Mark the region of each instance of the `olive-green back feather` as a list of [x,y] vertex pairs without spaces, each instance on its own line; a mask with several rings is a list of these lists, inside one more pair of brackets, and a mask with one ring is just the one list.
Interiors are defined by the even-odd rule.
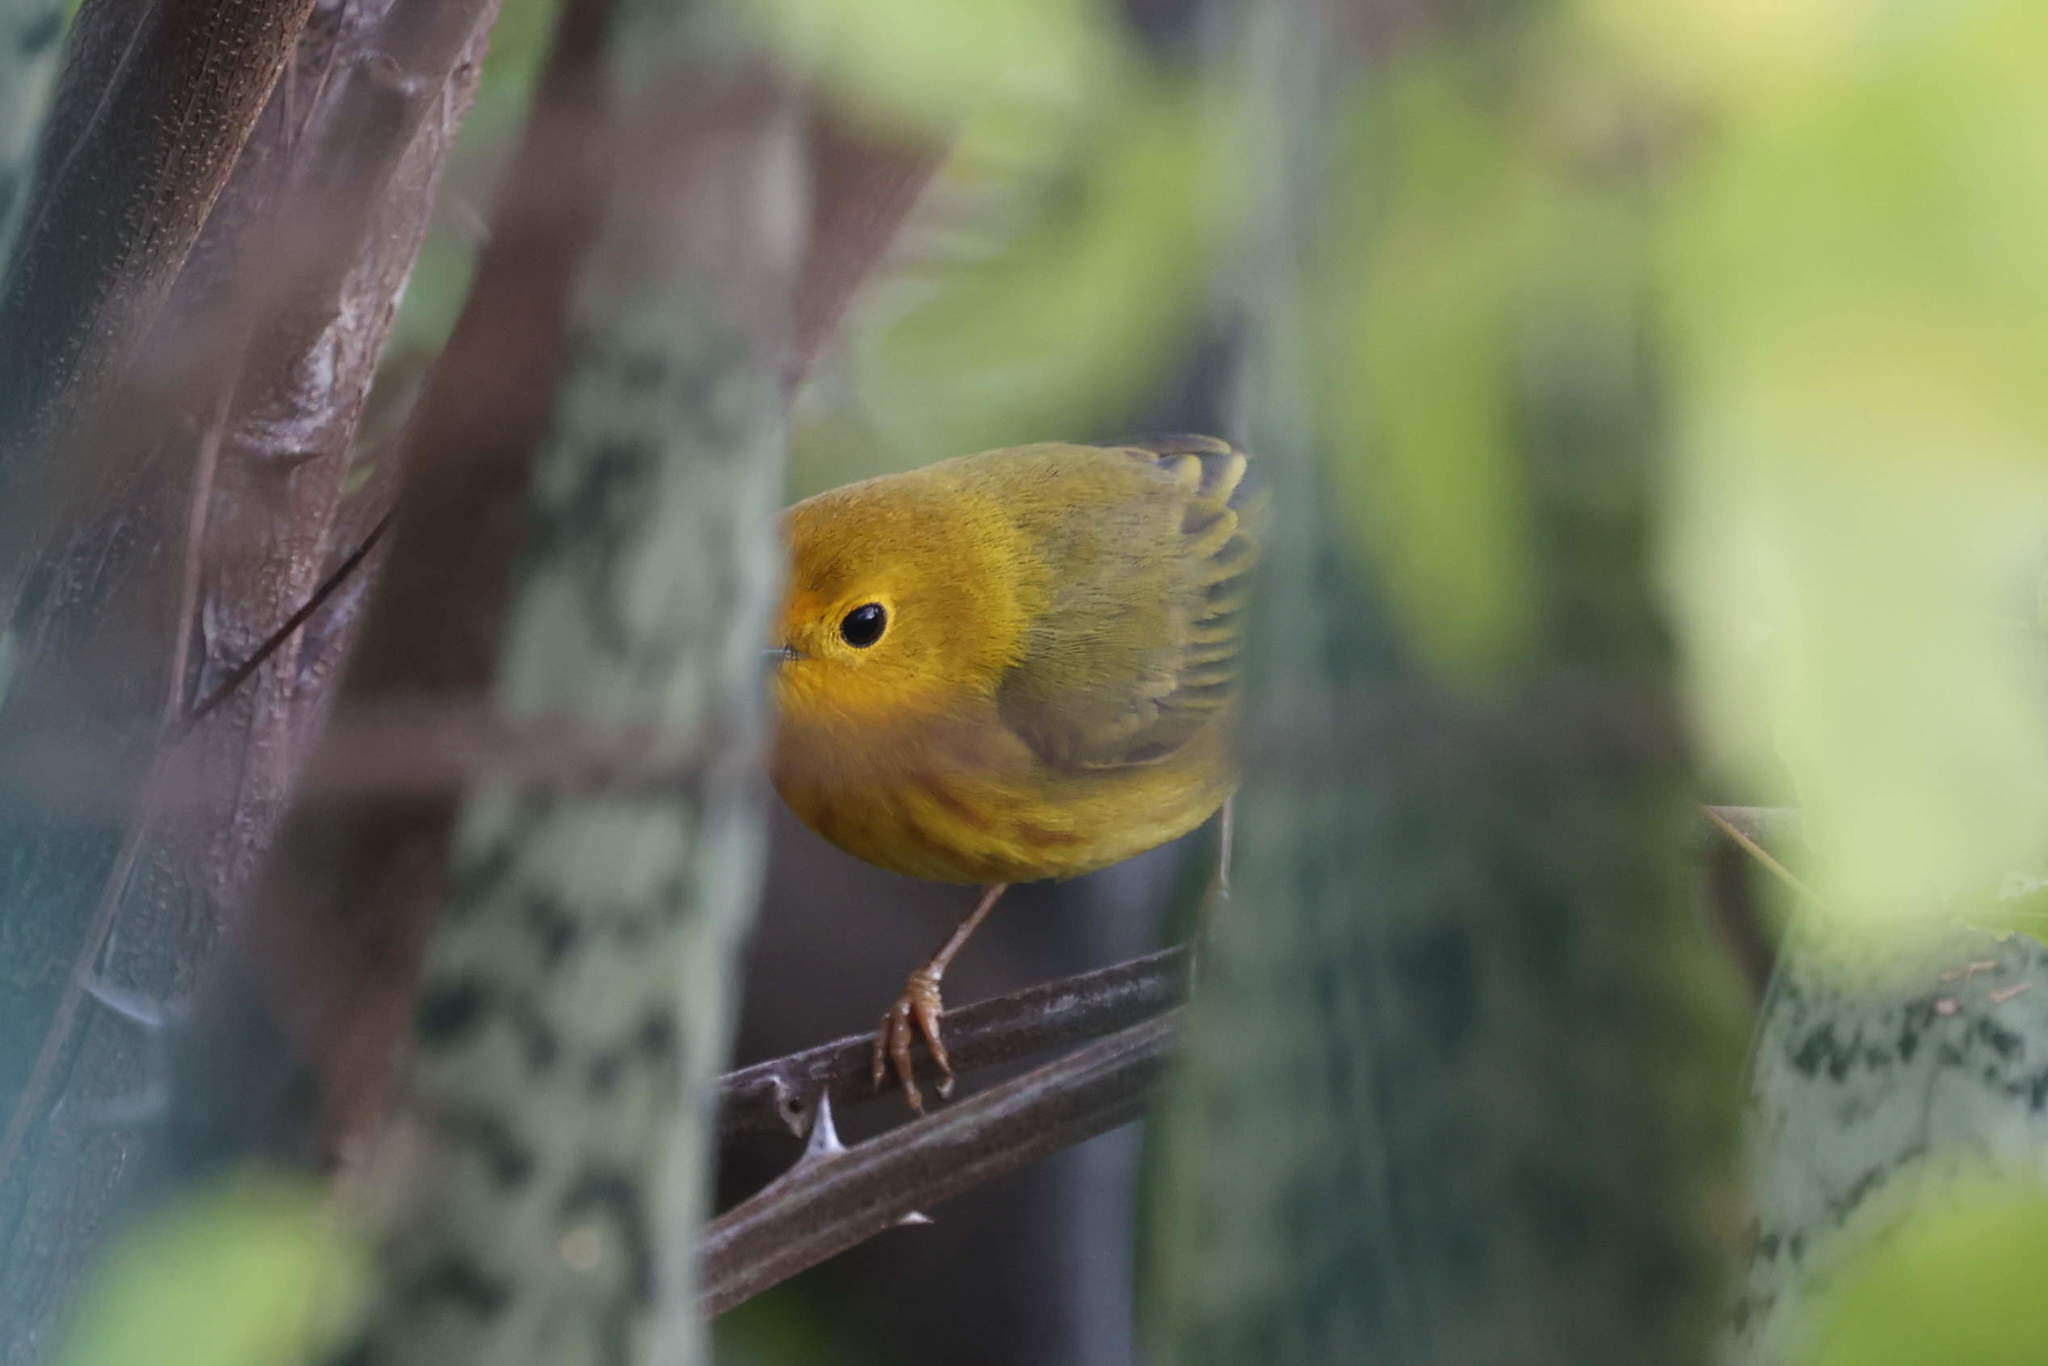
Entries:
[[1019,524],[1045,548],[1047,562],[1058,566],[1050,607],[1028,630],[1022,658],[1001,680],[997,699],[1001,716],[1047,763],[1081,770],[1161,761],[1184,746],[1229,705],[1237,690],[1243,607],[1257,553],[1244,479],[1246,455],[1215,438],[1182,435],[1123,447],[1057,447],[1061,457],[1099,463],[1098,476],[1084,482],[1098,501],[1085,515],[1044,498],[1026,496],[1017,502]]

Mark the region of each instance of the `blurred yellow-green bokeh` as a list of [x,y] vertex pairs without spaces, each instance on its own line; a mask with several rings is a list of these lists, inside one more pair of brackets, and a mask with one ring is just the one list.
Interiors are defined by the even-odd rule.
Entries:
[[1960,1195],[1954,1204],[1913,1215],[1870,1252],[1845,1267],[1823,1298],[1813,1327],[1812,1366],[2029,1366],[2040,1361],[2048,1338],[2048,1296],[2041,1293],[2042,1268],[2048,1267],[2048,1189],[2023,1184],[1987,1184]]
[[[2041,865],[2048,822],[2048,708],[2038,591],[2048,536],[2048,205],[2048,91],[2038,77],[2048,53],[2048,18],[2038,6],[1994,0],[1934,7],[1813,3],[1737,8],[1742,46],[1696,41],[1697,63],[1676,78],[1698,91],[1696,141],[1670,187],[1664,265],[1676,441],[1666,570],[1688,654],[1696,711],[1714,750],[1750,787],[1802,806],[1820,900],[1847,920],[1872,926],[1954,909],[1997,923],[1986,894],[2009,875]],[[1670,63],[1660,25],[1703,22],[1658,5],[1614,21]],[[1738,52],[1768,56],[1765,72],[1745,69]]]
[[59,1355],[58,1366],[286,1366],[316,1360],[355,1314],[366,1282],[366,1251],[336,1221],[328,1193],[311,1177],[242,1172],[190,1190],[121,1234],[80,1295]]

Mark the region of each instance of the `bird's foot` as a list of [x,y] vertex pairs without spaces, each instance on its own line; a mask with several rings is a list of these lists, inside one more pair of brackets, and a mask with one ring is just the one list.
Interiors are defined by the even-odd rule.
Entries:
[[941,1019],[943,1008],[939,974],[928,965],[911,974],[903,991],[883,1016],[874,1045],[871,1072],[874,1087],[880,1088],[888,1071],[893,1070],[908,1103],[914,1111],[923,1112],[923,1098],[915,1080],[911,1050],[914,1040],[921,1035],[943,1075],[936,1088],[943,1099],[952,1093],[955,1079],[942,1038]]

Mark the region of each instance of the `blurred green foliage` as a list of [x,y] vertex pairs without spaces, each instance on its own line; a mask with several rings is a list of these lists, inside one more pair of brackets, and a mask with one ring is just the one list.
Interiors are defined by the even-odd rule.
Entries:
[[1553,245],[1554,197],[1538,171],[1511,141],[1484,75],[1443,46],[1424,45],[1397,58],[1354,96],[1333,161],[1339,174],[1327,207],[1322,257],[1314,272],[1329,288],[1310,297],[1319,405],[1330,437],[1326,457],[1354,549],[1370,558],[1413,649],[1443,670],[1488,672],[1525,651],[1533,630],[1535,557],[1529,541],[1527,493],[1514,449],[1513,331],[1532,265]]
[[871,1339],[847,1329],[872,1323],[862,1306],[839,1299],[829,1273],[779,1287],[731,1310],[712,1322],[713,1357],[722,1366],[788,1366],[795,1363],[829,1363],[833,1366],[879,1366],[883,1353]]
[[812,79],[846,109],[897,130],[950,134],[962,118],[981,106],[1019,102],[1056,106],[1088,101],[1091,89],[1114,81],[1123,58],[1118,32],[1099,0],[964,0],[937,6],[924,0],[758,0],[749,10],[761,39],[783,67]]
[[1042,5],[999,0],[934,10],[825,0],[780,0],[768,7],[779,58],[816,72],[851,117],[918,129],[947,143],[947,158],[903,238],[896,266],[874,280],[847,320],[838,365],[806,396],[793,461],[793,493],[985,448],[1036,440],[1115,435],[1165,373],[1192,350],[1218,248],[1236,217],[1228,148],[1241,131],[1235,97],[1188,66],[1167,63],[1143,52],[1109,6],[1092,0]]
[[2001,924],[1985,896],[2008,872],[2038,866],[2048,844],[2048,699],[2038,594],[2048,534],[2048,229],[2048,85],[2048,21],[2025,0],[1900,7],[1863,0],[1742,6],[1710,23],[1684,4],[1589,5],[1688,104],[1698,129],[1671,186],[1666,281],[1678,443],[1668,569],[1701,717],[1713,746],[1754,796],[1771,790],[1804,807],[1815,887],[1829,907],[1869,926],[1961,908]]
[[[996,231],[979,253],[887,283],[867,326],[854,336],[852,363],[870,415],[870,428],[890,465],[903,466],[1005,444],[1090,435],[1127,414],[1192,346],[1225,213],[1205,179],[1220,163],[1216,139],[1228,135],[1214,91],[1135,62],[1044,146],[1013,149],[1031,166],[1021,183],[1006,188],[1012,228]],[[989,129],[963,132],[962,158],[985,152]]]
[[[1626,590],[1626,585],[1565,587],[1537,524],[1552,514],[1560,527],[1598,524],[1621,489],[1601,449],[1653,450],[1660,437],[1645,330],[1654,263],[1655,195],[1664,104],[1617,48],[1570,6],[1531,7],[1514,20],[1399,45],[1353,89],[1335,137],[1306,322],[1325,457],[1355,552],[1365,556],[1399,618],[1406,647],[1436,673],[1476,681],[1517,665],[1546,632],[1583,661],[1627,655],[1643,642],[1590,640],[1582,625],[1606,613],[1587,593]],[[1548,511],[1535,507],[1528,459],[1559,468]]]
[[2043,1268],[2048,1266],[2048,1188],[2022,1183],[1985,1184],[1951,1206],[1918,1214],[1840,1275],[1817,1327],[1813,1366],[2031,1366],[2042,1359],[2048,1338],[2048,1296],[2042,1293]]
[[355,1312],[365,1284],[365,1251],[336,1223],[330,1198],[313,1180],[245,1171],[191,1191],[143,1218],[119,1238],[78,1299],[58,1366],[292,1366],[317,1359]]
[[[1489,31],[1395,46],[1367,73],[1336,130],[1303,330],[1340,520],[1399,618],[1402,643],[1437,673],[1479,679],[1518,663],[1572,605],[1553,600],[1526,476],[1531,394],[1608,395],[1657,365],[1670,428],[1664,572],[1708,752],[1739,799],[1798,801],[1822,900],[1870,927],[1962,909],[1980,923],[2040,931],[2048,788],[2043,551],[2048,549],[2048,117],[2048,20],[2034,0],[1898,5],[1875,0],[1566,0]],[[853,121],[949,142],[949,156],[892,262],[849,313],[843,345],[805,397],[792,469],[793,493],[1012,441],[1110,435],[1189,348],[1240,222],[1244,121],[1224,64],[1200,74],[1143,53],[1104,3],[1010,0],[931,6],[908,0],[761,0],[759,38],[781,68],[814,77]],[[2042,1338],[2024,1270],[2048,1255],[2047,1216],[2033,1197],[1921,1222],[1843,1280],[1821,1362],[2007,1361]],[[494,155],[516,128],[553,5],[509,0],[451,186],[481,204]],[[471,249],[444,226],[417,271],[400,344],[431,350],[459,307]],[[1657,271],[1659,329],[1646,348],[1636,310],[1646,269]],[[1596,469],[1573,496],[1600,499]],[[1906,1331],[1909,1307],[1934,1336]]]
[[[757,40],[780,69],[818,83],[839,116],[889,135],[942,139],[948,155],[888,270],[878,274],[847,316],[840,347],[802,401],[791,469],[792,494],[987,447],[1050,438],[1114,435],[1193,345],[1219,250],[1237,219],[1233,143],[1243,132],[1235,95],[1186,65],[1163,62],[1140,49],[1115,7],[1098,0],[985,0],[935,7],[898,0],[762,0],[751,8]],[[407,293],[391,356],[428,354],[445,340],[468,286],[480,213],[525,108],[555,6],[552,0],[509,0],[495,34],[476,104],[451,163],[442,208]]]

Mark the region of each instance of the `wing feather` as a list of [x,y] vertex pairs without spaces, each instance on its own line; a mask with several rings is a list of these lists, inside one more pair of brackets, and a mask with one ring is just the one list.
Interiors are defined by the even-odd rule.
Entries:
[[1239,684],[1244,610],[1257,557],[1256,500],[1245,480],[1247,455],[1216,439],[1186,435],[1091,451],[1092,455],[1130,463],[1113,467],[1106,488],[1129,501],[1128,514],[1101,519],[1113,531],[1083,545],[1075,542],[1070,508],[1057,534],[1065,551],[1051,607],[1029,636],[1023,657],[1002,680],[997,699],[1002,718],[1049,764],[1076,769],[1098,769],[1159,762],[1173,755],[1232,705]]

